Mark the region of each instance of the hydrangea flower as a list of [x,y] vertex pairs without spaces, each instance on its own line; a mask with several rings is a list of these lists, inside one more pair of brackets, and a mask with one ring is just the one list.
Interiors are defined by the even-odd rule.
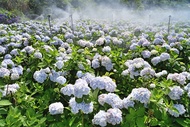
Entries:
[[102,56],[101,59],[101,65],[105,67],[107,71],[109,71],[113,69],[113,65],[111,59],[110,58],[106,56]]
[[107,94],[102,94],[98,96],[98,102],[102,105],[104,105],[106,103],[109,105],[113,108],[117,108],[122,109],[123,107],[123,103],[119,96],[113,93],[109,93]]
[[160,56],[156,56],[158,57],[153,57],[151,60],[151,62],[155,67],[159,62],[160,64],[161,60]]
[[106,46],[102,48],[102,52],[108,53],[111,52],[111,48],[108,46]]
[[46,79],[47,78],[47,74],[42,70],[38,71],[35,71],[34,75],[33,73],[33,78],[39,83],[43,83]]
[[57,72],[54,70],[53,69],[49,75],[50,79],[52,82],[56,82],[56,79],[62,74],[59,72]]
[[62,114],[64,109],[64,107],[62,103],[60,102],[56,102],[49,105],[49,111],[51,115],[53,115]]
[[151,94],[151,92],[146,88],[134,88],[128,97],[132,100],[135,100],[140,102],[144,104],[147,104],[149,101]]
[[107,126],[107,120],[106,122],[107,118],[107,112],[106,112],[102,110],[100,110],[94,117],[92,120],[92,123],[96,125],[101,125],[99,126],[103,127]]
[[132,101],[129,95],[128,97],[123,99],[122,101],[123,103],[123,107],[127,109],[130,107],[134,107],[135,103],[133,100]]
[[2,91],[1,89],[0,92],[2,92],[2,95],[5,96],[10,95],[8,94],[13,94],[20,88],[18,84],[14,83],[16,84],[9,84],[4,86],[4,90]]
[[101,46],[99,45],[103,45],[105,42],[105,38],[101,37],[97,40],[96,39],[96,43],[94,44]]
[[151,78],[151,77],[155,76],[155,71],[152,69],[147,67],[147,68],[142,69],[140,72],[140,76],[147,78]]
[[107,122],[113,125],[120,124],[122,121],[122,114],[121,110],[120,110],[117,108],[110,108],[112,109],[108,109],[107,112]]
[[155,74],[156,77],[158,78],[164,75],[167,75],[167,71],[166,70],[162,70],[162,71]]
[[60,76],[56,78],[56,82],[60,84],[65,84],[66,82],[66,78],[62,76]]
[[38,51],[34,53],[34,57],[40,59],[42,59],[42,53],[41,53]]
[[125,63],[125,65],[129,68],[125,70],[124,71],[128,73],[129,73],[131,78],[135,78],[133,77],[138,76],[140,75],[140,71],[144,69],[145,68],[151,68],[150,64],[147,62],[143,60],[145,59],[140,58],[136,58],[132,60],[127,60]]
[[58,60],[55,64],[58,69],[62,69],[64,65],[64,62],[62,60]]
[[11,68],[15,66],[14,62],[10,59],[4,59],[1,64],[3,67],[8,68],[8,66],[11,66]]
[[173,74],[170,73],[169,75],[168,73],[167,80],[170,79],[174,81],[177,81],[179,84],[184,85],[186,82],[186,77],[182,74],[175,73]]
[[174,107],[177,111],[174,110],[169,108],[168,110],[169,114],[170,114],[175,117],[179,117],[179,115],[183,115],[186,111],[184,105],[180,104],[174,104],[173,109]]
[[109,92],[114,92],[116,88],[116,86],[115,82],[113,82],[111,78],[107,76],[103,76],[101,77],[97,77],[93,78],[91,82],[90,81],[90,86],[92,89],[96,89],[97,88],[101,90],[104,89]]
[[77,79],[74,85],[74,96],[78,98],[82,98],[84,94],[85,95],[88,95],[90,91],[90,87],[89,89],[87,82],[85,80],[81,79]]
[[91,82],[95,77],[94,75],[88,72],[82,75],[84,76],[80,77],[85,80],[89,85]]
[[70,84],[65,85],[67,86],[61,88],[61,90],[60,90],[62,94],[70,96],[74,94],[74,85]]
[[100,67],[100,63],[98,59],[93,59],[92,62],[92,67],[95,69]]
[[92,112],[93,112],[93,103],[92,102],[90,103],[83,103],[85,102],[78,103],[76,102],[74,97],[72,98],[71,98],[69,102],[69,106],[71,107],[71,111],[73,114],[77,114],[79,111],[80,110],[84,112],[82,113],[88,114]]
[[184,91],[184,90],[179,87],[181,86],[172,86],[174,87],[170,87],[170,91],[168,95],[172,100],[179,100],[182,95],[183,95]]
[[147,50],[145,50],[141,52],[141,54],[143,57],[144,58],[150,58],[151,54],[151,52]]
[[5,54],[6,48],[0,45],[0,54]]
[[9,76],[10,75],[10,71],[6,68],[2,67],[0,69],[0,77],[4,77],[2,78]]
[[11,76],[11,80],[15,80],[19,79],[19,74],[17,73],[12,73]]
[[166,53],[162,53],[160,56],[160,60],[162,61],[166,61],[166,60],[170,59],[170,54]]

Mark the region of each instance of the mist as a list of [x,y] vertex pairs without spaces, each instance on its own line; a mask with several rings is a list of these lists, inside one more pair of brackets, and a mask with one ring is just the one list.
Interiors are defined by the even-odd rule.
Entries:
[[[43,9],[43,13],[42,14],[43,18],[47,18],[47,15],[51,15],[51,19],[57,24],[60,24],[66,21],[70,21],[70,16],[72,15],[74,21],[81,20],[87,20],[87,19],[103,21],[111,22],[122,21],[137,23],[141,23],[146,25],[150,25],[156,23],[167,23],[168,21],[168,17],[171,16],[171,22],[189,22],[190,20],[190,6],[181,9],[161,7],[152,7],[148,9],[136,10],[127,7],[116,1],[112,1],[111,4],[103,2],[99,2],[98,4],[93,2],[86,2],[85,5],[79,5],[82,6],[77,8],[77,9],[70,5],[69,4],[65,10],[59,8],[55,5],[52,5],[48,7]],[[38,16],[37,19],[39,18]]]

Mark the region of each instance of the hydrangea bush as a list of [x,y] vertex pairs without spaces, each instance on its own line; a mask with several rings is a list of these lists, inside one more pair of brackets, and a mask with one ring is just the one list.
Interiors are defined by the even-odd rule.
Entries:
[[83,20],[76,21],[74,33],[67,21],[62,24],[53,24],[51,33],[46,22],[42,23],[31,21],[20,23],[15,23],[10,25],[0,24],[0,126],[23,127],[47,127],[91,127],[106,126],[135,127],[158,126],[164,127],[168,126],[177,127],[181,126],[186,127],[190,126],[190,41],[190,23],[174,23],[169,35],[167,32],[167,24],[159,24],[151,25],[131,23],[123,21],[111,23],[104,21]]

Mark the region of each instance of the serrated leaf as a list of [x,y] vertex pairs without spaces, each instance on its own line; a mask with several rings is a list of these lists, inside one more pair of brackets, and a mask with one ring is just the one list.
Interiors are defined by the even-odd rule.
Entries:
[[0,100],[0,106],[8,106],[13,104],[8,100]]

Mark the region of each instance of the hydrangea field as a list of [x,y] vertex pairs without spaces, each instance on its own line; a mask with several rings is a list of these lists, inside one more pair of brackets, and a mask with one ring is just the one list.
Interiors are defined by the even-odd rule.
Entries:
[[27,22],[8,24],[0,24],[0,127],[7,127],[101,127],[109,127],[113,126],[118,127],[151,127],[155,126],[166,127],[190,127],[190,23],[184,22],[172,22],[168,30],[168,23],[147,24],[121,21],[113,22],[90,20],[81,20],[75,22],[73,30],[69,21],[66,21],[59,25],[52,23],[50,30],[48,22],[27,21]]

